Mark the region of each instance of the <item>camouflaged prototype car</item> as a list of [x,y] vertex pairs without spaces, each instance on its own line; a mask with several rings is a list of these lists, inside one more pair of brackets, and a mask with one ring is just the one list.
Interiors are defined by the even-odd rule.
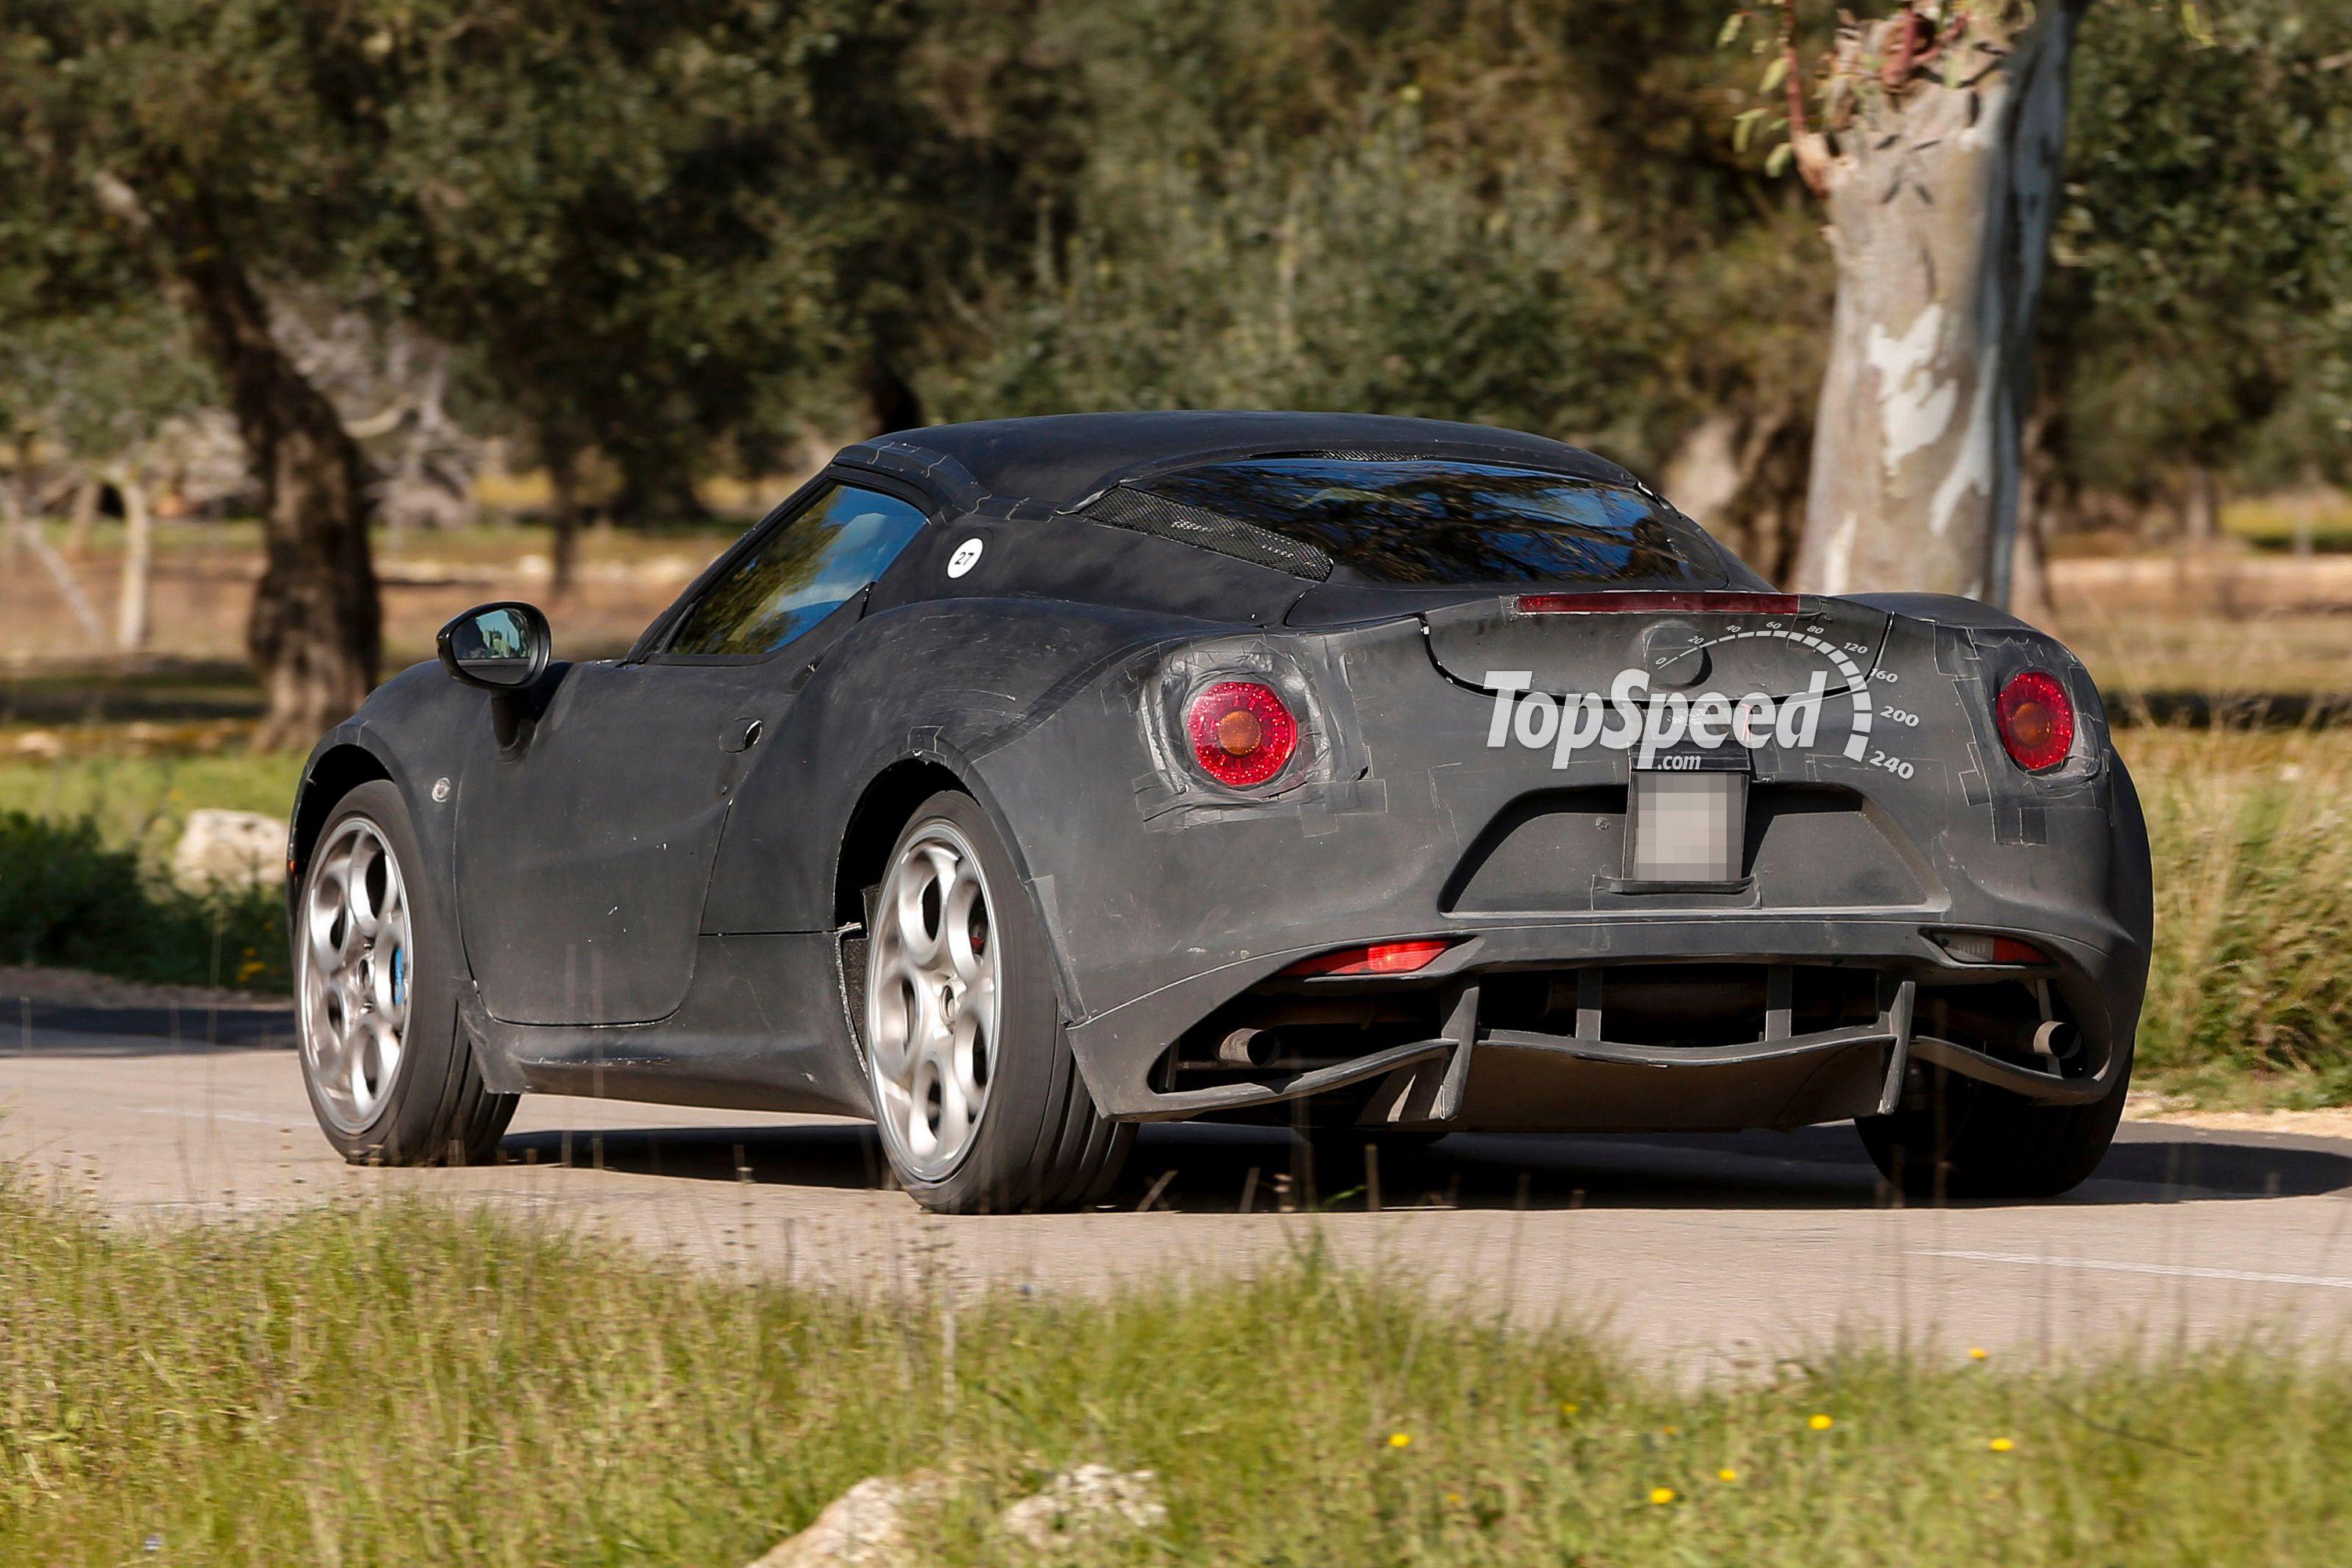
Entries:
[[481,1159],[525,1090],[870,1115],[903,1187],[938,1209],[1024,1209],[1087,1202],[1115,1174],[1139,1121],[1193,1118],[1272,1121],[1360,1141],[1451,1131],[1778,1128],[1851,1119],[1887,1176],[1915,1192],[2050,1194],[2082,1180],[2109,1143],[2123,1103],[2149,948],[2150,874],[2141,812],[2084,669],[2052,637],[1977,602],[1936,596],[1781,595],[1622,468],[1551,440],[1477,426],[1334,414],[1081,415],[926,428],[855,445],[715,562],[624,658],[561,663],[537,610],[494,604],[449,624],[440,660],[393,679],[311,756],[290,826],[291,909],[307,1083],[326,1133],[353,1160]]

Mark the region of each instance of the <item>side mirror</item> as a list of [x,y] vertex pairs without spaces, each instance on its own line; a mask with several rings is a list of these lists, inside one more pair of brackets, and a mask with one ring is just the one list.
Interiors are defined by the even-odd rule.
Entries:
[[436,641],[439,659],[453,678],[464,684],[499,692],[514,692],[530,687],[546,669],[551,658],[551,634],[545,616],[533,605],[518,602],[500,602],[474,607],[443,626]]

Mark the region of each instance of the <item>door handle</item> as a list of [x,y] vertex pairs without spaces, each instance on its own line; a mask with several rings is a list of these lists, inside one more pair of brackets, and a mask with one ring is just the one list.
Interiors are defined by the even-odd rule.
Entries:
[[729,727],[722,736],[720,744],[723,751],[730,752],[742,752],[756,745],[763,734],[764,727],[762,721],[754,718],[737,721]]

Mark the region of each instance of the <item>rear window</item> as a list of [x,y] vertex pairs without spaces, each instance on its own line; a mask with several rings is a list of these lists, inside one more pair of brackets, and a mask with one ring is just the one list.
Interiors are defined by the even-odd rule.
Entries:
[[1539,470],[1448,460],[1370,461],[1349,458],[1281,458],[1224,462],[1150,479],[1139,488],[1166,500],[1253,526],[1321,552],[1340,572],[1359,582],[1438,585],[1536,583],[1719,587],[1727,576],[1719,550],[1700,529],[1637,490]]

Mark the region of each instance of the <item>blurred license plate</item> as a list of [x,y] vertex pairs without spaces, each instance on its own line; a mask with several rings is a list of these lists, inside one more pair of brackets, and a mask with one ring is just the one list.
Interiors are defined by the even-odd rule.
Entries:
[[1709,769],[1702,771],[1635,770],[1632,774],[1629,879],[1640,881],[1685,882],[1732,882],[1742,876],[1745,807],[1748,774],[1745,770]]

